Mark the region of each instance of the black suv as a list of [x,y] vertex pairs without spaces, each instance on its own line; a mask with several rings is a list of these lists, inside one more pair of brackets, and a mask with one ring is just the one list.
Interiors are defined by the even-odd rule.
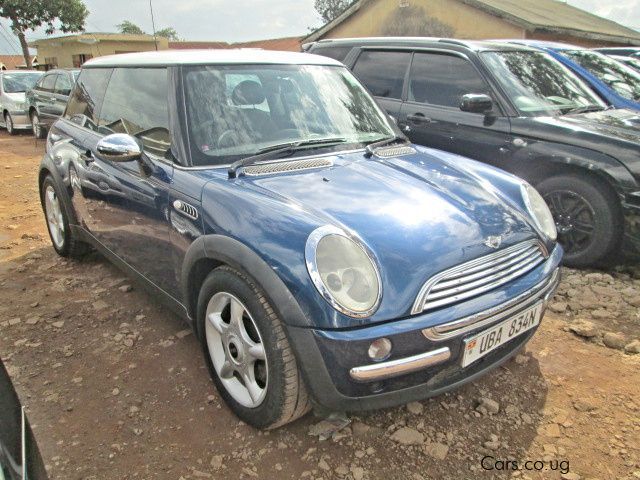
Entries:
[[524,47],[495,42],[467,41],[425,38],[362,38],[358,39],[325,40],[302,46],[307,52],[336,58],[346,64],[367,87],[413,142],[474,158],[502,168],[518,175],[535,185],[547,201],[555,217],[560,238],[565,250],[565,263],[572,266],[594,266],[620,259],[618,253],[623,252],[627,258],[640,259],[640,118],[637,113],[625,110],[611,110],[576,76],[546,53]]

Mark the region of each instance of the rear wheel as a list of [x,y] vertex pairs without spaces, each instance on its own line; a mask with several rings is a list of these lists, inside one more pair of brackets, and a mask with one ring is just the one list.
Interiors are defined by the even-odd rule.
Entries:
[[64,257],[81,258],[88,250],[88,245],[77,238],[75,234],[71,231],[69,224],[69,219],[65,209],[63,196],[62,198],[52,177],[49,174],[42,183],[41,190],[41,201],[49,234],[54,248],[58,254]]
[[33,134],[36,139],[43,139],[46,135],[46,130],[41,126],[39,116],[36,110],[33,110],[30,116],[32,127]]
[[293,421],[309,411],[310,402],[294,356],[280,320],[261,291],[252,280],[242,273],[229,267],[223,266],[212,271],[203,283],[198,300],[198,329],[209,371],[221,396],[234,413],[245,422],[257,428],[272,429]]
[[558,175],[542,181],[536,187],[546,201],[555,220],[558,233],[558,238],[565,251],[564,264],[573,267],[597,266],[603,263],[613,252],[621,240],[622,219],[617,207],[615,195],[599,183],[578,175]]

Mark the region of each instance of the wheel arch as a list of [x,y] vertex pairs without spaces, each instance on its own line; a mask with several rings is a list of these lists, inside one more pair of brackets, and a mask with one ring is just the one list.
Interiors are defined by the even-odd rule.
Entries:
[[182,295],[189,317],[193,322],[194,328],[198,335],[197,308],[197,302],[202,282],[212,270],[220,266],[227,265],[240,271],[249,276],[264,292],[272,307],[284,324],[303,325],[305,317],[298,303],[277,273],[251,248],[238,240],[222,235],[213,234],[199,237],[191,245],[186,253],[182,268],[181,277]]

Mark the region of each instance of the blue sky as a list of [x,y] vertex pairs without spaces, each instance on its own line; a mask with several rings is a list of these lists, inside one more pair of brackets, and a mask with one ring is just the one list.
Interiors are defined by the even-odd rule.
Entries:
[[[322,23],[313,6],[314,0],[153,0],[157,29],[173,26],[182,38],[189,40],[220,40],[229,42],[302,35],[312,27],[317,27]],[[90,12],[86,27],[87,31],[116,31],[115,25],[128,18],[150,33],[151,23],[147,0],[84,0]],[[568,0],[568,3],[634,28],[640,29],[640,0]],[[11,37],[9,43],[5,37],[10,37],[8,22],[0,21],[5,28],[0,27],[0,54],[18,53],[17,39]],[[32,39],[43,37],[43,31],[27,35]]]

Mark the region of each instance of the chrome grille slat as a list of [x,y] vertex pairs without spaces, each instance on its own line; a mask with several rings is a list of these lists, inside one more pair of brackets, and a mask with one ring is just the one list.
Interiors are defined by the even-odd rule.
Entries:
[[499,287],[525,274],[544,261],[547,255],[546,250],[537,240],[529,240],[488,255],[470,261],[439,273],[426,282],[419,294],[412,310],[413,314],[448,305],[477,296]]
[[243,167],[242,173],[247,176],[252,176],[267,175],[277,173],[282,173],[321,168],[325,168],[333,166],[333,161],[325,158],[312,158],[310,159],[281,161],[264,163]]

